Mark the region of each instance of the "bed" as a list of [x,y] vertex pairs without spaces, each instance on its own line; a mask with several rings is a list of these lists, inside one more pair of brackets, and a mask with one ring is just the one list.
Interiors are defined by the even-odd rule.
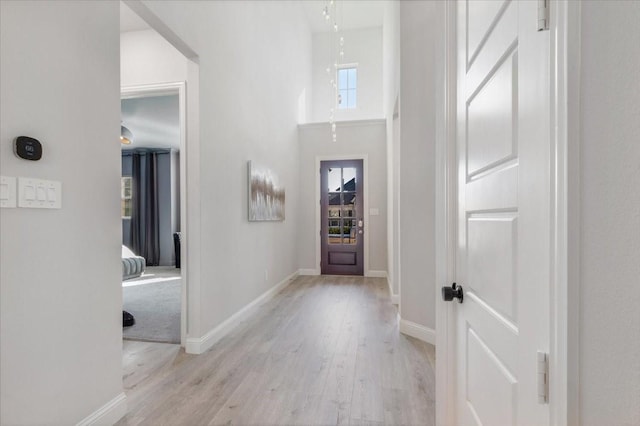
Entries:
[[123,268],[122,271],[123,275],[122,277],[123,281],[134,278],[138,277],[144,273],[146,267],[146,263],[145,258],[135,255],[129,248],[122,244],[122,264]]

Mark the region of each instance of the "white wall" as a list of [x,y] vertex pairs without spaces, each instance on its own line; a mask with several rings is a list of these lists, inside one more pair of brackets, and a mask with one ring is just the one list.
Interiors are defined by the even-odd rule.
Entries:
[[187,68],[188,60],[166,40],[153,30],[123,32],[120,37],[121,59],[121,86],[126,86],[183,81],[187,81]]
[[300,169],[299,173],[300,197],[296,212],[298,219],[297,244],[298,250],[298,260],[300,269],[311,269],[319,272],[320,265],[316,263],[317,247],[316,241],[317,229],[316,209],[319,201],[316,197],[317,176],[316,157],[340,156],[359,155],[368,155],[368,175],[364,176],[365,195],[368,199],[368,209],[376,208],[380,211],[378,216],[370,216],[366,211],[364,217],[368,224],[368,246],[365,246],[365,257],[369,257],[369,271],[387,271],[386,204],[386,138],[385,122],[381,120],[368,122],[338,123],[337,128],[338,142],[332,142],[329,124],[311,124],[299,126],[300,154],[299,159]]
[[401,135],[400,154],[400,264],[401,283],[400,300],[400,314],[403,319],[435,330],[435,146],[436,66],[434,62],[435,48],[435,2],[404,2],[400,4],[401,48],[400,131]]
[[[336,121],[383,118],[382,89],[382,27],[376,27],[344,31],[340,33],[344,38],[344,58],[340,63],[346,64],[357,63],[357,107],[353,109],[335,109],[334,117]],[[326,71],[327,67],[333,68],[336,57],[336,41],[332,41],[335,37],[334,33],[314,33],[313,38],[313,92],[311,122],[329,122],[329,113],[335,102],[335,92],[330,83],[331,78]]]
[[640,3],[617,1],[582,2],[581,97],[581,263],[580,302],[570,299],[570,303],[580,303],[580,416],[582,425],[640,425],[640,119],[640,26]]
[[400,86],[400,2],[385,2],[383,29],[383,102],[384,116],[386,120],[387,140],[387,204],[388,268],[388,279],[392,294],[398,296],[400,291],[399,264],[399,183],[400,161],[399,151],[400,147],[400,118],[395,106],[398,106]]
[[[198,54],[200,70],[199,105],[200,109],[199,144],[200,231],[197,252],[202,261],[198,271],[202,280],[196,294],[190,293],[190,302],[198,305],[198,317],[189,319],[190,337],[203,336],[250,302],[298,269],[296,241],[298,193],[298,139],[297,134],[298,100],[302,92],[311,86],[311,34],[299,4],[284,2],[193,2],[185,3],[144,1],[145,5]],[[286,189],[286,220],[282,222],[247,222],[247,160],[255,160],[275,170]]]
[[[62,210],[2,209],[0,216],[1,239],[0,298],[0,424],[75,424],[122,394],[121,315],[121,227],[119,197],[120,175],[119,110],[119,54],[118,50],[119,4],[115,2],[4,2],[0,3],[0,166],[2,175],[44,178],[62,181]],[[38,138],[44,146],[43,159],[35,163],[19,159],[12,153],[12,140],[20,134]],[[123,403],[112,414],[122,413]]]

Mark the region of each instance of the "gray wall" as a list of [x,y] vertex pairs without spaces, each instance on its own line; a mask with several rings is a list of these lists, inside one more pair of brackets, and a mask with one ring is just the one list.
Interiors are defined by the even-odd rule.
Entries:
[[149,148],[180,149],[180,122],[179,99],[178,93],[173,95],[153,96],[121,99],[121,114],[123,125],[133,132],[133,142],[129,145],[123,145],[123,149]]
[[[30,424],[73,425],[113,400],[115,409],[102,420],[113,423],[125,407],[116,400],[122,393],[122,316],[121,261],[119,105],[120,101],[119,56],[119,2],[17,2],[1,1],[0,8],[0,167],[1,175],[32,177],[62,181],[62,208],[58,210],[34,209],[1,209],[0,218],[0,423],[4,425]],[[21,160],[12,153],[12,139],[25,134],[38,138],[44,145],[43,158],[37,162]]]
[[640,425],[640,81],[640,2],[591,1],[582,3],[581,100],[580,116],[581,124],[581,189],[580,196],[581,221],[580,300],[575,300],[570,296],[569,303],[579,303],[580,347],[578,351],[580,359],[579,394],[581,425]]
[[401,37],[400,145],[399,153],[400,185],[400,266],[400,312],[403,319],[435,330],[435,144],[436,68],[434,64],[435,16],[435,2],[401,2],[400,7]]

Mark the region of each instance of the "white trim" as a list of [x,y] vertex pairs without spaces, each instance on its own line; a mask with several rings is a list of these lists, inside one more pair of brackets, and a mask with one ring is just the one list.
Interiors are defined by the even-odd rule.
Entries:
[[239,310],[216,327],[208,332],[203,336],[199,338],[187,338],[185,352],[191,354],[201,354],[210,348],[223,337],[233,330],[234,327],[253,314],[255,309],[260,305],[272,298],[280,291],[291,283],[294,279],[298,277],[299,272],[295,271],[270,289]]
[[183,241],[181,245],[181,321],[180,327],[181,339],[181,346],[184,348],[188,331],[188,304],[189,280],[187,258],[188,260],[188,247],[185,243],[188,239],[188,219],[187,166],[188,147],[187,142],[187,101],[186,82],[174,82],[128,86],[122,86],[121,91],[121,99],[126,99],[157,96],[169,94],[178,94],[179,103],[180,149],[179,161],[180,165],[180,227]]
[[[376,118],[374,119],[348,120],[337,120],[335,121],[337,128],[346,127],[353,127],[357,126],[359,127],[371,125],[386,125],[386,118]],[[329,122],[312,122],[306,123],[298,124],[298,128],[303,129],[307,129],[324,128],[329,126]]]
[[441,54],[443,59],[441,73],[439,101],[437,106],[444,118],[443,130],[437,134],[436,148],[436,272],[436,360],[436,425],[443,426],[455,423],[455,382],[456,378],[455,351],[455,318],[452,304],[441,301],[440,287],[455,281],[455,270],[457,239],[457,145],[456,137],[457,113],[457,2],[445,2],[442,19],[445,27]]
[[310,269],[303,268],[305,269],[299,269],[298,274],[301,276],[316,276],[320,275],[320,271],[321,270],[317,269],[308,268]]
[[390,298],[391,302],[395,305],[399,305],[399,301],[400,297],[399,294],[394,294],[393,291],[393,284],[391,276],[387,276],[387,282],[389,290]]
[[[363,243],[364,259],[364,276],[368,277],[372,271],[369,271],[369,194],[368,161],[368,154],[355,154],[353,155],[341,155],[319,156],[315,156],[315,174],[316,178],[315,187],[315,223],[316,227],[315,234],[316,264],[320,270],[321,256],[321,215],[320,202],[321,196],[320,165],[322,161],[346,160],[363,160],[363,171],[364,189],[363,193],[364,229],[364,239]],[[384,124],[386,120],[378,120]]]
[[89,415],[75,425],[77,426],[112,425],[119,421],[126,414],[127,410],[126,395],[123,393],[120,394]]
[[383,278],[387,278],[387,271],[379,270],[370,270],[364,275],[367,277]]
[[580,55],[581,47],[580,32],[581,10],[580,2],[561,0],[550,4],[551,59],[550,63],[551,81],[551,132],[552,148],[551,211],[552,241],[550,302],[550,359],[549,378],[550,425],[555,426],[580,424],[579,345],[579,303],[570,303],[570,300],[580,300],[579,289],[580,267],[580,151],[579,140],[580,132],[579,119],[580,97]]
[[415,338],[431,344],[436,346],[436,331],[428,327],[400,318],[399,325],[399,329],[401,333]]

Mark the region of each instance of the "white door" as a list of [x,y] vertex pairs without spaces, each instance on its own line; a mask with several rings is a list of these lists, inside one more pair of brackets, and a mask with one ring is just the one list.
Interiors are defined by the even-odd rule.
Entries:
[[459,216],[458,225],[457,280],[464,290],[463,304],[455,303],[456,335],[456,424],[493,426],[524,425],[544,426],[549,423],[548,405],[538,400],[537,351],[548,352],[549,344],[550,223],[549,32],[537,32],[538,1],[483,1],[472,0],[458,2],[458,108],[457,112]]

